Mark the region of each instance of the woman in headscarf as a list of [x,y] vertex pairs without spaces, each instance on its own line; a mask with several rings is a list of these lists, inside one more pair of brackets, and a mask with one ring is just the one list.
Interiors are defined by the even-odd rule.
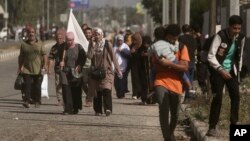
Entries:
[[137,99],[137,98],[141,97],[142,89],[143,89],[140,84],[141,83],[139,75],[141,67],[140,69],[141,62],[142,63],[140,59],[141,55],[142,54],[138,51],[142,44],[142,38],[139,32],[135,32],[132,36],[132,42],[130,51],[131,53],[130,63],[131,71],[132,89],[132,97],[133,99]]
[[80,44],[76,44],[74,41],[75,38],[73,32],[67,32],[66,36],[66,40],[67,46],[64,52],[63,59],[62,63],[60,61],[60,66],[64,68],[62,72],[61,71],[62,91],[64,103],[64,110],[63,114],[77,114],[82,108],[82,96],[81,98],[82,93],[81,84],[81,80],[80,75],[81,69],[85,63],[86,58],[86,54],[83,48]]
[[[109,116],[112,112],[112,96],[111,92],[113,84],[114,78],[114,70],[115,68],[115,73],[118,73],[122,78],[122,73],[119,67],[116,57],[115,57],[111,43],[107,40],[104,39],[102,29],[98,28],[94,28],[93,40],[90,41],[89,48],[87,56],[91,59],[92,63],[91,62],[92,73],[95,67],[96,68],[104,68],[106,77],[103,79],[95,79],[92,77],[90,78],[89,87],[92,91],[88,91],[94,96],[93,107],[97,117],[103,113],[102,106],[103,104],[106,116]],[[113,67],[114,64],[114,68]]]

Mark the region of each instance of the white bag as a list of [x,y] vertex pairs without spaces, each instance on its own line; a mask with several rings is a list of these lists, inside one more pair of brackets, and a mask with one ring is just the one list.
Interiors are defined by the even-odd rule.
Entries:
[[48,90],[48,75],[46,74],[43,75],[43,80],[41,86],[41,97],[45,97],[49,99]]

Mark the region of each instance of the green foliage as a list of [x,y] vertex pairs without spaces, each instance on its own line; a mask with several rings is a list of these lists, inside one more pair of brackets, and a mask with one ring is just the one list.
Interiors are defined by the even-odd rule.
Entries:
[[[245,81],[241,83],[240,88],[240,103],[239,116],[239,120],[240,124],[249,124],[250,122],[250,103],[249,105],[250,97],[249,93],[250,89],[250,76],[249,76],[243,80]],[[203,95],[198,95],[197,99],[193,101],[190,105],[190,115],[198,120],[208,123],[209,114],[210,110],[210,104],[212,100],[212,97],[209,101],[205,100]],[[230,112],[231,108],[230,103],[231,101],[227,89],[225,94],[223,94],[223,98],[221,110],[219,123],[218,124],[219,128],[224,129],[229,129],[230,119]]]
[[[46,20],[47,16],[47,2],[48,0],[8,0],[8,7],[9,19],[9,23],[12,25],[16,25],[20,24],[22,25],[28,23],[35,25],[38,20],[41,21],[43,16],[44,16]],[[59,22],[59,20],[60,14],[64,13],[68,6],[68,1],[70,0],[49,0],[50,7],[50,17],[48,18],[52,19],[52,22]],[[4,7],[4,2],[6,1],[2,0],[0,2],[0,4]]]
[[195,25],[201,27],[202,27],[203,21],[203,13],[209,10],[210,6],[210,0],[191,0],[190,9],[190,23],[191,25]]
[[151,16],[156,24],[161,24],[162,22],[162,0],[142,0],[141,2],[145,9],[147,9],[147,11]]
[[[203,23],[203,15],[202,15],[204,12],[209,10],[210,4],[210,0],[191,0],[190,7],[190,13],[191,19],[190,17],[191,23],[192,24],[198,25],[201,27]],[[147,9],[149,14],[150,14],[153,19],[155,23],[160,24],[162,23],[162,0],[142,0],[142,5],[143,5],[145,9]],[[182,0],[178,0],[177,2],[179,7],[181,1]],[[171,0],[169,1],[170,3],[170,10],[171,8]],[[179,9],[181,8],[177,8]]]

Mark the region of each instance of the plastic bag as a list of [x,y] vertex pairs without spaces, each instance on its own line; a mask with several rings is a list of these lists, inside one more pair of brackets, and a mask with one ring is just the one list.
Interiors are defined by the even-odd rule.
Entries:
[[49,75],[45,74],[43,75],[43,79],[41,87],[41,97],[45,97],[49,99],[48,90],[48,76]]
[[22,90],[24,83],[23,76],[20,74],[19,73],[15,81],[14,85],[14,89],[17,90]]

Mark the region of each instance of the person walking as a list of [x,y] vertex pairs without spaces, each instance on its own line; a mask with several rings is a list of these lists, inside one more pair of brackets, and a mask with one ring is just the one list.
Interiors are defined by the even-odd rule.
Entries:
[[62,91],[64,103],[64,109],[63,114],[77,114],[82,108],[82,90],[81,86],[82,86],[81,70],[83,66],[85,63],[86,58],[86,54],[82,46],[74,41],[75,37],[73,32],[67,32],[66,36],[66,40],[67,46],[63,54],[63,61],[60,62],[60,65],[63,69],[60,74],[62,85]]
[[[183,93],[182,84],[183,81],[182,77],[184,72],[188,70],[188,66],[189,58],[187,48],[184,44],[179,45],[179,49],[176,53],[176,57],[180,63],[175,63],[165,58],[161,58],[154,55],[155,61],[156,74],[154,84],[155,93],[157,97],[159,106],[159,118],[163,137],[165,141],[175,141],[174,132],[177,124],[178,118],[178,114],[180,103],[180,97]],[[177,41],[181,31],[179,26],[175,24],[171,24],[166,27],[165,32],[166,41],[174,45],[178,43]]]
[[141,53],[140,55],[139,51],[138,51],[142,44],[142,38],[140,33],[139,32],[135,32],[132,36],[132,43],[130,49],[130,54],[131,54],[130,58],[129,62],[130,61],[131,76],[132,88],[132,99],[136,99],[140,98],[142,93],[142,89],[143,89],[140,84],[140,78],[138,74],[140,73],[140,64],[142,63],[140,59]]
[[185,92],[184,103],[189,101],[190,100],[194,99],[195,97],[194,98],[195,91],[193,87],[193,81],[195,73],[195,59],[196,53],[195,55],[197,48],[197,42],[192,33],[192,29],[193,30],[190,26],[191,25],[186,24],[182,26],[182,29],[183,35],[179,37],[179,41],[187,46],[188,51],[190,60],[189,65],[188,71],[185,73],[187,76],[189,80],[190,85],[184,85]]
[[142,37],[142,44],[140,48],[138,49],[138,53],[140,54],[139,58],[141,63],[140,64],[139,68],[140,68],[139,72],[140,84],[142,88],[141,95],[141,105],[146,105],[147,103],[148,96],[150,92],[150,60],[150,56],[149,49],[152,43],[151,37],[147,35],[146,35]]
[[[95,28],[94,31],[93,40],[90,41],[89,47],[87,55],[89,59],[91,59],[92,63],[91,64],[91,77],[89,83],[89,89],[92,89],[91,93],[94,97],[93,103],[93,107],[95,112],[95,115],[98,116],[102,114],[103,112],[103,108],[104,106],[104,111],[107,117],[108,116],[112,113],[112,96],[111,92],[113,84],[114,78],[114,72],[112,64],[114,64],[115,73],[118,73],[122,78],[122,73],[119,66],[116,58],[115,57],[111,43],[103,37],[104,35],[102,29],[98,28]],[[98,78],[94,74],[95,70],[100,71],[105,75],[103,76],[102,74],[102,78]]]
[[18,68],[18,73],[21,73],[23,76],[25,85],[24,88],[24,101],[23,105],[25,108],[29,108],[32,101],[35,103],[35,107],[38,108],[40,107],[41,99],[41,86],[43,78],[42,73],[46,71],[46,67],[47,57],[45,49],[42,42],[37,39],[35,29],[31,26],[26,29],[27,33],[27,40],[24,40],[21,44],[20,50],[20,54],[18,60],[19,67]]
[[124,38],[120,33],[117,37],[117,44],[118,45],[114,46],[114,52],[119,65],[123,75],[123,78],[120,78],[119,74],[116,73],[115,76],[114,80],[114,84],[116,92],[117,99],[118,98],[124,98],[127,88],[126,86],[127,82],[128,73],[127,69],[128,61],[130,53],[130,49],[128,45],[125,43],[124,42]]
[[209,128],[206,136],[217,136],[218,134],[216,128],[216,126],[219,120],[220,113],[222,102],[222,98],[224,85],[226,85],[228,90],[231,101],[230,123],[233,125],[237,124],[239,119],[239,105],[240,101],[239,90],[239,74],[241,70],[243,59],[242,59],[245,42],[245,36],[241,33],[241,29],[243,22],[242,18],[238,15],[234,15],[229,18],[229,25],[227,28],[223,29],[216,34],[213,40],[209,50],[208,57],[208,61],[211,67],[210,78],[211,85],[213,96],[213,98],[210,109],[209,124]]
[[48,58],[49,58],[48,65],[48,73],[50,76],[51,72],[51,68],[52,64],[54,64],[55,82],[56,91],[56,95],[58,103],[58,104],[56,105],[61,106],[63,105],[62,92],[62,85],[60,79],[60,70],[61,72],[60,62],[63,61],[63,53],[66,48],[67,45],[65,41],[65,35],[66,33],[64,29],[58,29],[55,34],[55,38],[56,42],[52,47],[50,50]]
[[[88,90],[90,69],[91,64],[91,60],[87,58],[86,57],[86,61],[84,66],[83,67],[82,71],[83,75],[83,79],[82,88],[84,92],[86,95],[85,102],[84,106],[87,107],[91,107],[92,105],[93,98],[89,92]],[[92,37],[93,33],[92,28],[88,27],[84,28],[82,28],[83,31],[85,36],[88,41],[92,40]]]

